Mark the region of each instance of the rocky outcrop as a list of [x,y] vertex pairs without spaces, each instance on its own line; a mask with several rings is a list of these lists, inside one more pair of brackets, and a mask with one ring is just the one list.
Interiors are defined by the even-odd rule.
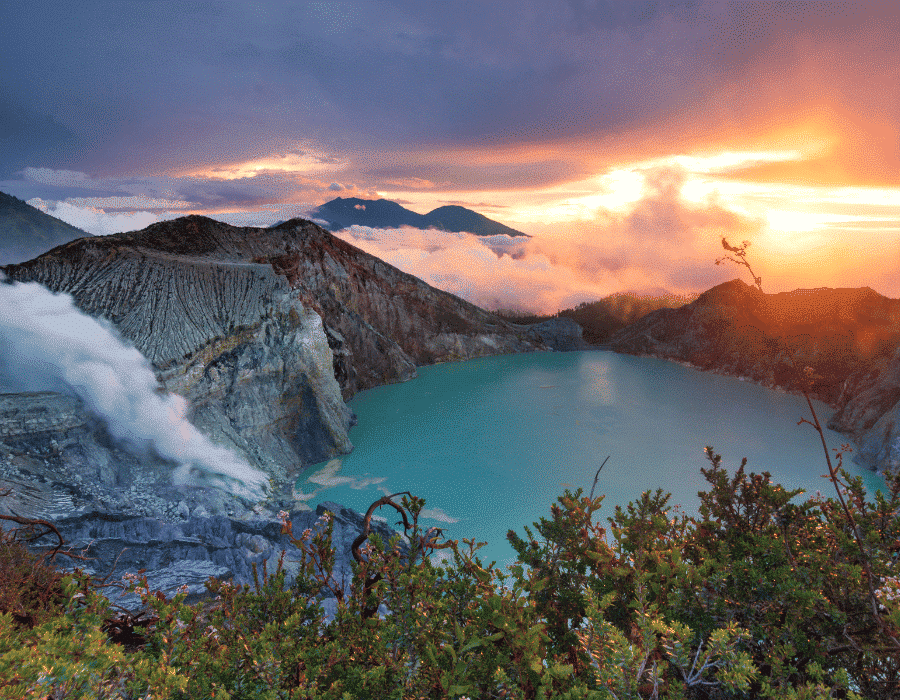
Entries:
[[[288,586],[294,580],[300,568],[301,553],[281,531],[281,521],[263,517],[245,521],[219,516],[189,514],[171,521],[133,515],[92,512],[58,520],[55,524],[71,549],[89,558],[87,562],[78,561],[77,565],[90,575],[119,582],[124,574],[146,569],[150,591],[158,590],[171,597],[183,586],[187,587],[188,603],[209,597],[205,583],[211,577],[241,585],[254,585],[254,565],[260,578],[264,570],[275,573],[282,551],[286,553],[283,562]],[[324,502],[314,511],[295,511],[288,514],[295,536],[301,536],[304,530],[324,531],[325,524],[321,518],[328,510],[333,516],[332,546],[336,554],[331,581],[349,597],[352,577],[352,544],[363,529],[363,516],[332,502]],[[112,603],[132,611],[140,609],[141,603],[137,595],[106,589]],[[369,531],[379,535],[385,544],[398,533],[375,515]],[[34,550],[48,550],[56,544],[56,537],[47,536],[33,545]],[[326,594],[322,599],[323,605],[333,618],[335,600]],[[401,553],[408,553],[408,544],[401,538]]]
[[768,295],[736,279],[708,290],[692,303],[677,309],[658,309],[614,335],[608,346],[618,352],[648,355],[685,362],[700,369],[747,378],[767,386],[798,392],[804,384],[803,368],[811,366],[819,377],[811,394],[837,409],[829,427],[849,434],[860,446],[855,460],[870,467],[882,469],[896,465],[897,451],[896,404],[900,396],[897,389],[897,349],[900,345],[900,300],[887,299],[868,288],[799,290]]
[[0,394],[0,493],[9,491],[8,495],[0,499],[0,514],[55,521],[94,512],[164,518],[180,517],[187,506],[190,511],[202,505],[206,513],[245,519],[256,516],[249,503],[227,492],[210,487],[180,486],[171,484],[171,473],[178,466],[150,452],[143,453],[119,444],[109,434],[104,421],[88,413],[79,398],[57,393],[34,393]]
[[352,418],[334,378],[333,357],[319,317],[271,266],[245,262],[211,237],[202,237],[199,227],[192,255],[158,232],[143,246],[139,234],[82,239],[56,249],[25,264],[4,268],[10,280],[37,281],[53,291],[69,292],[83,312],[108,319],[152,363],[164,388],[184,396],[191,404],[190,420],[216,442],[238,451],[251,464],[283,483],[304,466],[347,452],[351,447],[347,434]]
[[545,321],[529,326],[526,335],[529,339],[545,345],[553,350],[564,351],[586,350],[593,347],[582,339],[582,327],[571,318],[561,317],[556,317]]

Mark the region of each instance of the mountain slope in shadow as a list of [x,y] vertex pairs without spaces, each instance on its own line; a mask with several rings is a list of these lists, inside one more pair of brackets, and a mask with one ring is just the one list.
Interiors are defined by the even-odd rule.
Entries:
[[31,259],[55,247],[91,235],[86,232],[49,215],[13,196],[0,192],[0,265],[23,262]]

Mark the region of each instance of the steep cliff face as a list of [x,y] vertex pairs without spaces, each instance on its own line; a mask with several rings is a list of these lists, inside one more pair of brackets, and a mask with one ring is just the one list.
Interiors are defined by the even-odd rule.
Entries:
[[880,358],[867,367],[856,372],[845,380],[841,394],[836,403],[837,409],[828,425],[833,429],[849,434],[857,445],[855,461],[873,468],[900,470],[900,347],[889,358]]
[[194,413],[189,417],[218,443],[239,450],[254,465],[280,480],[300,467],[350,450],[347,434],[351,417],[333,377],[333,359],[319,318],[270,266],[242,262],[199,234],[194,254],[140,245],[140,235],[126,234],[121,240],[117,236],[81,239],[24,264],[5,268],[10,280],[39,282],[53,291],[68,292],[86,314],[106,317],[154,365],[164,386],[190,400]]
[[768,295],[736,279],[709,290],[692,303],[677,309],[659,309],[614,335],[609,346],[619,352],[650,355],[689,363],[701,369],[748,378],[768,386],[797,391],[803,386],[803,368],[810,366],[823,378],[817,382],[812,394],[837,409],[830,427],[849,434],[860,443],[857,460],[871,467],[889,468],[897,447],[896,421],[889,418],[898,400],[896,348],[900,347],[900,300],[887,299],[868,288],[799,290]]
[[282,245],[264,254],[255,254],[254,259],[268,264],[287,279],[308,305],[322,315],[338,364],[336,369],[345,399],[361,390],[415,376],[415,366],[513,352],[528,351],[555,346],[528,338],[526,328],[505,322],[494,315],[451,294],[439,290],[335,237],[311,222],[293,219],[271,230],[284,238]]

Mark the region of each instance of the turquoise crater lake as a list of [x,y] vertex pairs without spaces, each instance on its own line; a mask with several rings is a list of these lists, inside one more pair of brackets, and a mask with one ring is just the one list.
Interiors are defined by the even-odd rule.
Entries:
[[[808,494],[833,495],[833,486],[820,476],[827,471],[818,435],[810,426],[796,424],[810,413],[804,399],[729,377],[700,372],[672,362],[600,351],[508,355],[419,368],[419,378],[362,392],[350,402],[359,422],[349,433],[355,448],[351,454],[307,469],[296,482],[297,495],[313,508],[322,501],[335,501],[362,512],[385,493],[408,491],[427,500],[421,525],[442,527],[446,539],[474,538],[489,544],[477,552],[485,565],[495,560],[500,568],[514,561],[516,554],[505,538],[509,528],[524,536],[524,526],[550,515],[550,506],[565,489],[590,491],[597,468],[609,454],[594,493],[607,495],[598,514],[601,521],[646,490],[661,488],[672,493],[671,503],[695,513],[705,483],[700,470],[708,465],[703,448],[710,444],[723,458],[723,464],[732,474],[747,456],[747,470],[769,473],[787,489],[804,488]],[[870,493],[884,485],[881,476],[856,466],[848,456],[844,467],[862,477]],[[396,510],[382,507],[377,513],[392,525],[398,520]],[[827,430],[829,448],[836,448],[849,439]],[[833,411],[818,401],[815,406],[823,425]]]

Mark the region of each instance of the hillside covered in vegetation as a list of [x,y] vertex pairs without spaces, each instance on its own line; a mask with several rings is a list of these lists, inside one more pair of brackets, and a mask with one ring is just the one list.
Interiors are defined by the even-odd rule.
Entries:
[[[11,534],[0,546],[0,697],[107,698],[570,698],[895,698],[900,692],[900,582],[896,565],[900,541],[900,478],[888,475],[886,492],[866,495],[860,481],[828,463],[837,497],[801,500],[763,474],[725,472],[710,447],[698,515],[683,514],[662,490],[646,493],[602,521],[595,518],[604,498],[565,491],[547,519],[507,536],[520,557],[506,572],[481,563],[472,540],[442,542],[433,529],[422,533],[417,520],[425,501],[399,494],[380,499],[368,510],[367,521],[380,506],[391,506],[401,515],[411,546],[406,557],[399,552],[399,536],[386,543],[374,535],[354,542],[357,562],[349,598],[330,580],[332,520],[325,514],[316,527],[295,535],[286,513],[282,524],[296,548],[284,556],[303,560],[303,574],[285,588],[284,570],[257,572],[256,585],[240,589],[210,580],[213,601],[186,606],[183,593],[168,600],[136,576],[123,583],[145,600],[145,614],[116,614],[102,593],[115,583],[61,575],[27,553]],[[326,625],[318,597],[327,590],[339,600],[336,620]],[[453,565],[435,565],[427,555],[443,547],[452,549]],[[376,614],[382,603],[391,613]]]

